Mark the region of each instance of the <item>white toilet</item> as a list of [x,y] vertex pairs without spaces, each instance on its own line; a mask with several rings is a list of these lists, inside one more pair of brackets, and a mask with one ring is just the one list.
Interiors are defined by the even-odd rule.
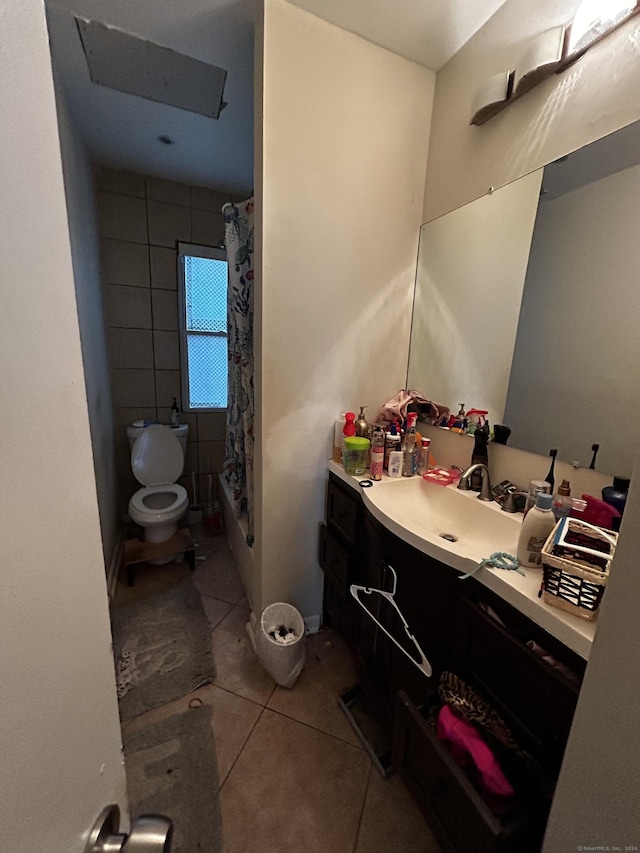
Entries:
[[177,428],[158,424],[153,424],[145,427],[137,426],[126,427],[131,451],[131,467],[136,478],[144,487],[138,490],[129,501],[128,512],[133,521],[144,528],[144,539],[148,542],[161,542],[170,538],[177,529],[177,522],[185,515],[188,504],[187,490],[176,482],[183,470],[188,426],[182,425]]

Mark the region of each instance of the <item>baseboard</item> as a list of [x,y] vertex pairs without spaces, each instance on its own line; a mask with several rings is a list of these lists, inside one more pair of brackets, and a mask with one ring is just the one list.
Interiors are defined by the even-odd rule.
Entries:
[[119,571],[121,564],[124,541],[124,534],[121,528],[118,532],[114,549],[110,563],[106,570],[108,599],[111,603],[115,594]]
[[315,614],[304,618],[305,628],[305,632],[307,635],[311,634],[315,634],[319,632],[321,626],[322,620],[321,614]]

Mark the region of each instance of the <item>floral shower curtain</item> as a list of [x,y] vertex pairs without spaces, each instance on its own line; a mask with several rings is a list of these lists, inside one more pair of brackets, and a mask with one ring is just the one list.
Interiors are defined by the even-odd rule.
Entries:
[[254,232],[253,219],[254,201],[253,197],[239,204],[228,203],[222,208],[225,224],[225,238],[229,275],[227,321],[228,343],[228,404],[224,470],[226,479],[232,490],[236,516],[246,511],[248,528],[247,543],[252,546],[254,534],[253,487],[254,436],[253,432],[254,414],[253,300],[253,240]]

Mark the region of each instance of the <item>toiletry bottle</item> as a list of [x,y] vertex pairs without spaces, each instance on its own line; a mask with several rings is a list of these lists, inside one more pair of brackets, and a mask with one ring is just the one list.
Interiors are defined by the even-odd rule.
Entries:
[[369,432],[370,430],[369,424],[364,415],[364,410],[368,406],[361,406],[360,411],[357,418],[355,422],[356,431],[356,435],[360,437],[366,438],[370,438]]
[[404,456],[402,450],[398,449],[396,450],[392,450],[389,455],[388,472],[389,477],[396,478],[400,478],[402,475]]
[[[487,447],[489,436],[489,425],[486,423],[476,428],[474,435],[474,448],[471,459],[471,465],[481,463],[488,467],[488,451]],[[482,487],[482,474],[480,470],[477,470],[472,473],[469,483],[471,490],[480,492]]]
[[334,426],[333,453],[332,457],[334,462],[341,463],[342,461],[343,437],[343,430],[345,423],[345,413],[341,413],[336,419]]
[[630,484],[630,479],[614,475],[613,484],[602,489],[602,499],[607,503],[614,507],[622,516],[624,512]]
[[395,421],[386,435],[385,444],[384,470],[388,470],[389,464],[389,459],[391,452],[401,449],[401,438],[398,433]]
[[370,471],[371,479],[375,481],[381,480],[383,471],[385,446],[385,436],[383,428],[377,425],[373,429],[373,434],[372,438],[370,464]]
[[370,445],[369,439],[356,436],[346,436],[344,442],[344,469],[347,474],[355,475],[359,476],[365,474],[368,464]]
[[468,422],[467,434],[474,434],[477,428],[484,425],[487,420],[488,410],[480,410],[473,408],[468,411],[466,415]]
[[511,429],[507,426],[502,424],[494,424],[494,437],[493,439],[494,443],[499,444],[506,445],[509,437],[511,433]]
[[517,545],[517,557],[522,567],[535,568],[540,568],[542,563],[541,552],[547,537],[555,527],[556,521],[551,510],[552,500],[552,495],[546,492],[538,492],[536,499],[536,503],[527,514],[523,521]]
[[356,435],[355,418],[355,413],[351,412],[344,413],[344,421],[342,429],[342,441],[341,458],[343,466],[346,468],[345,459],[345,448],[344,439],[348,437],[352,437]]
[[430,468],[430,449],[431,439],[423,437],[419,453],[418,464],[418,474],[422,475],[428,472]]
[[414,476],[416,472],[415,470],[416,464],[416,428],[415,424],[417,419],[417,413],[409,413],[407,417],[407,428],[402,445],[403,460],[402,475],[406,477]]
[[537,494],[541,492],[550,493],[550,484],[545,480],[530,480],[524,513],[526,516],[531,508],[535,505]]
[[177,400],[174,396],[172,404],[170,408],[171,412],[171,425],[175,427],[180,425],[179,417],[180,413],[180,409],[177,403]]
[[554,517],[557,521],[571,514],[572,506],[570,484],[568,480],[563,479],[561,484],[558,488],[557,492],[553,497],[552,506],[552,510]]

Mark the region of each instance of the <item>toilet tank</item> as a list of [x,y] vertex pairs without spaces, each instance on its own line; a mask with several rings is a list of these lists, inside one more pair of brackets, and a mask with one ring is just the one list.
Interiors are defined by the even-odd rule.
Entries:
[[[189,426],[185,424],[175,427],[171,425],[163,425],[168,429],[172,431],[177,437],[181,447],[184,459],[186,453],[186,449]],[[126,433],[131,451],[136,440],[146,427],[140,422],[138,422],[126,427]]]

